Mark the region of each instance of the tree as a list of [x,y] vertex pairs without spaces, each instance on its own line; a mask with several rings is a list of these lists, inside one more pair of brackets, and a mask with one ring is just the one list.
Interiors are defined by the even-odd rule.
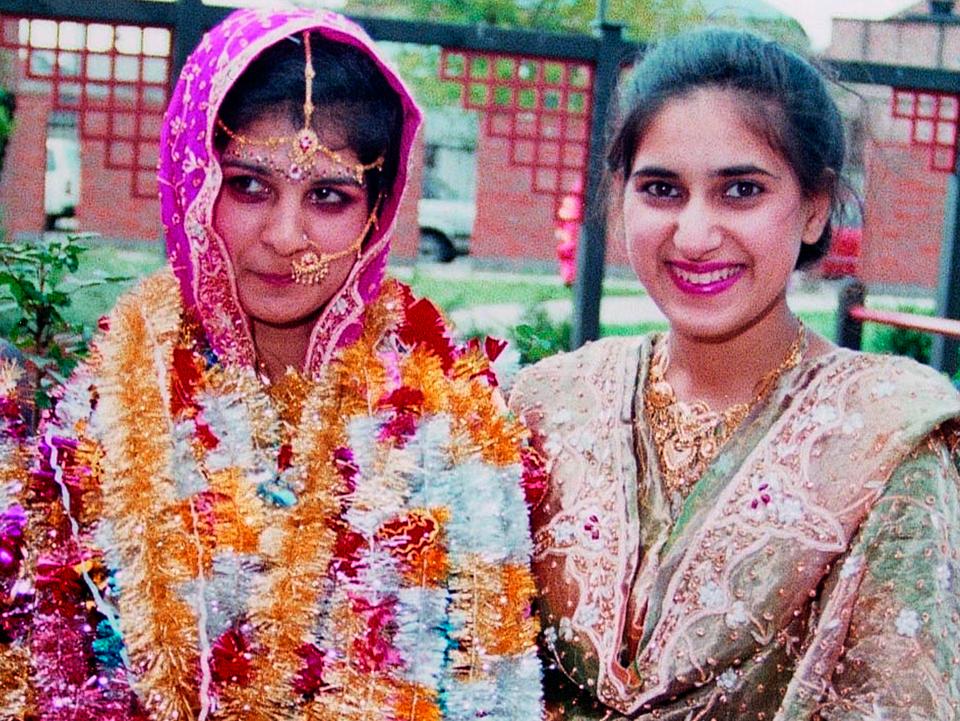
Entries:
[[[484,23],[501,27],[522,28],[585,33],[589,32],[596,15],[596,0],[348,0],[345,11],[352,14],[385,16],[469,24]],[[703,20],[705,16],[700,0],[610,0],[607,20],[626,24],[627,36],[640,40],[667,35]]]

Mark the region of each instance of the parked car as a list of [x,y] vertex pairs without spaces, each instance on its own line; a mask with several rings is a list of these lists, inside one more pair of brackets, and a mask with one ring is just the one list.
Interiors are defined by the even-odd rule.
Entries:
[[469,254],[469,246],[476,215],[475,203],[471,200],[457,200],[422,197],[418,204],[418,214],[420,233],[419,256],[435,262],[449,262],[459,255]]

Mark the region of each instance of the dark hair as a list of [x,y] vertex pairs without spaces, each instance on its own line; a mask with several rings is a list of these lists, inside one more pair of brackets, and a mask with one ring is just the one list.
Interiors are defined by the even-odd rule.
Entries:
[[[312,89],[312,100],[315,106],[314,125],[318,129],[330,125],[344,134],[346,143],[358,156],[361,163],[370,163],[382,155],[385,161],[382,170],[367,172],[368,199],[371,206],[381,191],[390,192],[397,174],[403,112],[400,99],[372,58],[359,49],[349,45],[328,40],[316,33],[311,33],[310,40],[315,76]],[[305,100],[305,60],[302,36],[292,36],[264,50],[255,58],[228,92],[219,110],[220,120],[230,129],[239,132],[267,112],[286,113],[295,127],[301,127],[304,120],[303,107]],[[215,141],[221,150],[226,144],[227,137],[221,131]]]
[[[628,174],[637,148],[648,126],[667,101],[703,88],[713,87],[737,91],[753,102],[749,107],[772,144],[785,158],[797,176],[802,192],[808,196],[827,190],[835,207],[839,204],[838,191],[845,151],[844,132],[840,114],[827,89],[823,76],[809,61],[778,43],[744,31],[712,28],[679,35],[658,45],[636,65],[625,94],[626,115],[613,140],[607,159],[611,172]],[[832,234],[829,219],[821,236],[814,245],[802,244],[796,266],[800,268],[814,263],[826,254]]]

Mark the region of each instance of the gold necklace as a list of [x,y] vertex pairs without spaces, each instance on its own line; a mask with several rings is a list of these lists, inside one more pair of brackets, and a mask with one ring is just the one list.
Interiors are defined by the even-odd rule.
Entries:
[[726,442],[754,408],[766,398],[786,372],[798,365],[806,349],[806,328],[801,321],[797,335],[782,362],[763,376],[754,387],[754,397],[750,402],[734,404],[721,412],[714,411],[703,401],[685,403],[677,398],[673,388],[664,377],[669,364],[666,336],[657,341],[643,391],[646,420],[651,430],[666,488],[670,496],[685,497]]

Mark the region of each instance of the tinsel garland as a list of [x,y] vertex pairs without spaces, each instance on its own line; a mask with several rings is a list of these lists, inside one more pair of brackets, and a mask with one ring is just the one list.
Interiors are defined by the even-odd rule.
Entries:
[[80,590],[83,584],[79,573],[84,564],[75,545],[65,540],[60,547],[45,556],[36,569],[37,600],[30,637],[30,655],[35,674],[33,679],[39,708],[39,718],[45,721],[138,721],[146,718],[129,692],[127,674],[121,669],[104,669],[101,673],[91,676],[88,656],[91,633],[91,612]]
[[[527,503],[542,492],[542,468],[523,446],[523,430],[502,413],[490,371],[491,345],[455,346],[438,311],[392,282],[365,314],[364,331],[314,381],[293,374],[265,390],[251,369],[221,366],[178,306],[174,279],[164,273],[117,306],[90,371],[63,394],[49,442],[63,452],[56,474],[48,463],[47,476],[58,479],[69,531],[45,558],[44,611],[35,658],[38,676],[58,683],[43,692],[53,718],[84,718],[85,709],[104,703],[110,719],[152,719],[359,720],[530,719],[540,716],[539,668],[534,651]],[[58,629],[67,643],[55,650],[47,646]],[[121,691],[128,675],[136,696]],[[55,710],[56,705],[72,707],[73,717]]]
[[280,551],[273,570],[255,586],[249,611],[250,624],[257,637],[257,651],[247,683],[225,686],[222,700],[225,718],[248,719],[252,721],[272,721],[289,717],[295,690],[293,686],[302,662],[300,651],[316,619],[316,603],[329,569],[337,536],[332,521],[339,513],[347,487],[332,461],[336,449],[344,445],[345,399],[366,397],[360,388],[344,389],[362,379],[368,382],[378,375],[368,368],[373,349],[385,330],[384,318],[369,313],[362,338],[347,349],[318,385],[311,390],[300,412],[299,433],[291,440],[292,454],[301,459],[303,494],[284,522]]
[[98,412],[111,421],[104,426],[104,472],[102,478],[103,514],[113,521],[114,548],[123,565],[116,576],[123,591],[124,611],[121,620],[124,641],[133,664],[139,695],[154,719],[161,721],[192,718],[197,689],[194,670],[197,647],[195,640],[196,613],[176,591],[191,580],[191,544],[183,542],[195,534],[184,519],[170,513],[177,501],[171,468],[172,422],[168,392],[170,366],[180,324],[179,297],[171,277],[163,275],[146,280],[138,296],[122,298],[111,317],[111,331],[101,344],[102,364]]
[[26,517],[24,509],[18,501],[26,476],[27,456],[25,445],[29,430],[19,400],[18,388],[23,372],[13,361],[0,360],[0,718],[13,720],[24,718],[32,706],[32,695],[29,683],[29,654],[24,636],[26,629],[32,590],[24,578],[24,540]]

